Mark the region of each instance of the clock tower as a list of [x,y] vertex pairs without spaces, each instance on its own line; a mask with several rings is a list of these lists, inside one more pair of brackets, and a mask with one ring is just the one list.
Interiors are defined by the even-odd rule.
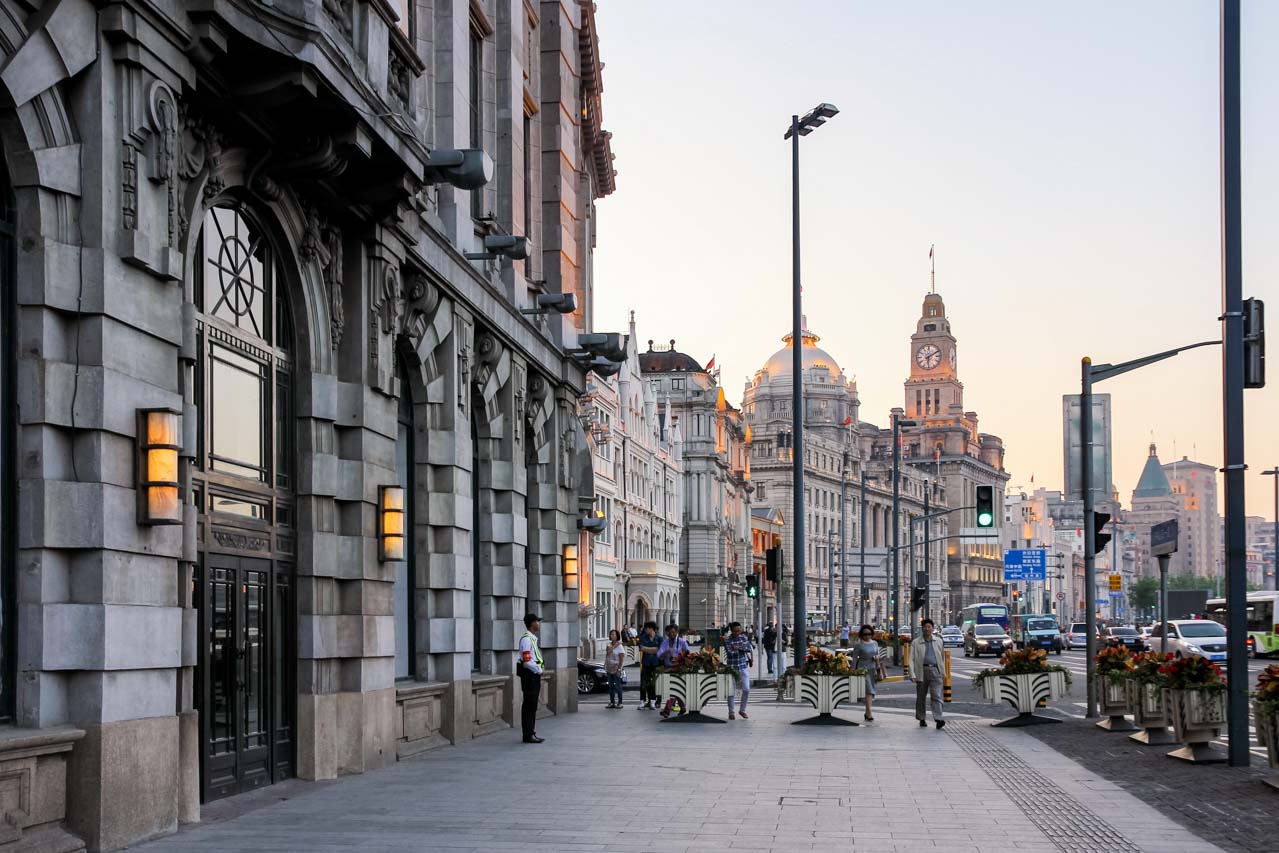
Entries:
[[958,380],[956,340],[951,331],[942,296],[930,292],[925,298],[916,331],[911,337],[911,373],[905,384],[905,417],[925,421],[945,416],[950,412],[952,405],[958,405],[957,411],[963,413],[963,384]]

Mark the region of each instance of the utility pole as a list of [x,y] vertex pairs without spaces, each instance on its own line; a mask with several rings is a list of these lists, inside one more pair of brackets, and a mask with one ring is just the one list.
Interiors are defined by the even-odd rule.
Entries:
[[839,619],[841,627],[847,621],[847,580],[846,557],[848,542],[846,534],[847,526],[847,491],[850,454],[846,446],[842,456],[840,506],[840,521],[839,538],[841,543],[840,552],[840,600]]
[[1095,527],[1092,477],[1093,473],[1092,420],[1092,358],[1083,357],[1081,370],[1080,431],[1081,466],[1080,477],[1084,517],[1084,555],[1086,606],[1086,663],[1088,671],[1086,689],[1086,717],[1092,719],[1098,717],[1097,700],[1093,672],[1096,653],[1096,613],[1095,552],[1094,545]]
[[928,591],[925,596],[924,618],[931,618],[931,595],[932,589],[930,567],[930,530],[932,521],[930,517],[930,505],[931,481],[925,479],[924,508],[924,541],[923,564],[923,574],[925,581],[925,586]]
[[1240,0],[1220,0],[1221,54],[1220,108],[1222,269],[1222,363],[1225,547],[1227,587],[1227,631],[1228,659],[1237,664],[1227,668],[1229,765],[1249,767],[1250,761],[1248,722],[1248,669],[1242,663],[1247,656],[1245,470],[1244,414],[1243,393],[1245,384],[1244,309],[1242,293],[1241,217]]
[[867,512],[866,501],[866,485],[868,479],[863,459],[861,470],[860,483],[860,517],[859,536],[860,550],[859,573],[859,626],[866,624],[866,607],[868,600],[866,589],[865,567],[866,557]]

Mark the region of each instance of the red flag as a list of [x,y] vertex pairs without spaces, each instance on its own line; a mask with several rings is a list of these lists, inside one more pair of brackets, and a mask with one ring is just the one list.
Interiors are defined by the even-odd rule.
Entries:
[[714,368],[715,362],[715,356],[714,353],[707,363],[705,368],[707,372],[711,372]]
[[850,425],[852,423],[852,419],[851,416],[846,416],[846,417],[843,422],[843,425],[846,426]]
[[934,252],[935,244],[931,244],[930,247],[929,258],[932,259],[934,255]]

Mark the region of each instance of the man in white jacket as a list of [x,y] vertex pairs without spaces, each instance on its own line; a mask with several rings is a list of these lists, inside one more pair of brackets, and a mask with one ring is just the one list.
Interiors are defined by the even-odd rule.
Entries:
[[524,743],[542,743],[544,739],[537,736],[535,732],[535,724],[540,694],[540,679],[544,668],[544,664],[536,636],[540,629],[540,616],[530,613],[523,617],[526,629],[519,642],[519,660],[517,666],[522,691],[521,723]]
[[920,727],[926,727],[926,697],[931,704],[933,718],[939,731],[944,727],[942,695],[944,656],[944,645],[940,636],[934,634],[934,622],[926,617],[921,624],[922,634],[910,648],[910,674],[916,685],[916,714]]

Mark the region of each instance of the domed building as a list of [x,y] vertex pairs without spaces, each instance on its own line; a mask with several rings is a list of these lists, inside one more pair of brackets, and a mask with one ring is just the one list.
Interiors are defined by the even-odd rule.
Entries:
[[[807,326],[806,317],[801,342],[804,424],[806,513],[805,524],[806,606],[809,627],[816,628],[861,620],[860,596],[867,595],[866,619],[877,624],[887,623],[890,610],[886,568],[891,538],[891,479],[880,460],[872,460],[862,446],[864,433],[878,434],[878,427],[860,422],[857,386],[829,352],[819,346],[821,338]],[[782,530],[785,563],[781,601],[782,622],[793,623],[793,593],[788,582],[795,567],[794,516],[792,416],[793,394],[793,335],[783,336],[784,347],[773,354],[745,385],[742,410],[751,431],[751,465],[752,501],[756,510],[777,510],[785,521]],[[909,518],[922,515],[923,475],[903,465],[899,506],[903,520],[898,530],[901,543],[908,542]],[[864,467],[868,476],[864,493],[861,480]],[[841,555],[849,577],[840,575]],[[865,494],[865,514],[860,499]],[[832,590],[832,566],[836,572]],[[865,527],[865,540],[858,534]]]

